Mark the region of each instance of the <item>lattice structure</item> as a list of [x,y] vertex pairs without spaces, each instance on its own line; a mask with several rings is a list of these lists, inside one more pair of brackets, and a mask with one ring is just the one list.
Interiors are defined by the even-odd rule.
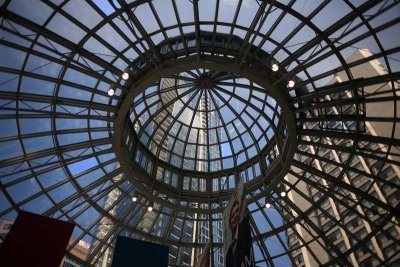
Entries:
[[[253,236],[256,264],[260,266],[379,266],[399,264],[400,132],[398,128],[400,62],[399,17],[399,1],[333,1],[181,0],[136,1],[110,0],[99,1],[63,0],[42,1],[4,0],[0,9],[0,220],[12,222],[21,209],[72,222],[77,225],[68,249],[68,262],[77,266],[108,266],[113,253],[116,235],[122,235],[170,245],[170,266],[195,266],[205,242],[212,240],[213,266],[223,266],[221,223],[222,212],[239,178],[244,178]],[[80,242],[86,246],[86,254],[76,258],[71,252]],[[121,78],[126,69],[129,77]]]

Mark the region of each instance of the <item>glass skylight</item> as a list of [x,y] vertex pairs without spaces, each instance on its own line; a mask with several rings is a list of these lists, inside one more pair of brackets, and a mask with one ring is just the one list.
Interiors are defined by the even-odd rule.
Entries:
[[[71,1],[8,0],[0,3],[0,223],[14,221],[21,209],[76,224],[66,255],[79,266],[98,266],[110,260],[117,234],[170,245],[170,266],[195,265],[205,243],[213,239],[214,266],[223,267],[221,219],[223,209],[239,178],[244,178],[252,229],[256,266],[303,266],[308,259],[313,265],[366,266],[399,265],[400,141],[399,120],[400,38],[399,23],[400,6],[398,1],[347,1],[169,0],[138,1],[116,0]],[[90,245],[87,253],[79,258],[71,252],[82,241]],[[128,161],[121,161],[119,155],[126,148]],[[126,68],[132,69],[125,81],[121,75]],[[139,91],[134,85],[152,81]],[[120,128],[115,127],[120,118],[125,124]],[[286,86],[292,78],[295,83],[293,87]],[[277,71],[271,71],[275,62],[279,67]],[[112,97],[107,93],[110,88],[115,89]],[[151,203],[154,210],[146,211]]]
[[218,171],[240,165],[246,161],[258,155],[274,137],[280,120],[280,108],[274,99],[266,94],[265,90],[247,79],[238,77],[231,74],[203,69],[196,69],[163,79],[158,83],[148,88],[139,96],[135,98],[130,118],[140,142],[159,159],[183,169],[201,171]]

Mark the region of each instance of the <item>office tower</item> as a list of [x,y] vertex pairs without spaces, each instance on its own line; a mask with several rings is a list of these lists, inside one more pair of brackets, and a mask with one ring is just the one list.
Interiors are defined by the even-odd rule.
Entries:
[[[185,90],[189,89],[190,85],[184,80],[176,78],[165,78],[161,80],[160,89],[160,100],[156,106],[155,112],[159,112],[146,128],[152,139],[150,147],[150,151],[157,155],[159,160],[170,161],[173,154],[166,152],[169,149],[183,154],[185,148],[183,143],[175,140],[172,136],[166,134],[160,129],[170,126],[172,132],[176,132],[183,131],[183,127],[171,119],[179,116],[179,122],[185,125],[205,129],[204,131],[199,130],[198,137],[191,131],[186,138],[194,140],[201,144],[197,151],[198,159],[195,169],[202,172],[206,172],[209,168],[213,170],[219,170],[221,166],[218,161],[210,163],[210,167],[199,160],[208,160],[208,158],[217,158],[220,152],[217,148],[207,148],[207,143],[216,143],[220,135],[218,131],[216,135],[208,136],[206,129],[212,128],[216,128],[220,126],[219,117],[214,113],[217,111],[209,112],[206,117],[204,112],[199,112],[199,114],[192,114],[183,112],[186,104],[194,98],[195,98],[200,111],[206,111],[215,109],[210,101],[206,88],[196,88],[198,96],[191,94],[178,98],[180,89]],[[202,243],[207,243],[209,239],[210,226],[208,222],[202,222],[208,216],[193,214],[188,214],[188,219],[194,219],[194,223],[187,221],[179,220],[180,224],[186,230],[182,234],[187,238],[200,241]],[[151,231],[156,234],[167,226],[167,222],[160,213],[158,219],[153,211],[146,211],[138,225],[139,229],[147,232]],[[175,246],[171,246],[172,253],[170,253],[171,262],[178,265],[191,266],[199,259],[201,250],[192,250],[188,249],[180,250]],[[216,221],[212,223],[215,242],[222,240],[222,221]],[[194,191],[206,191],[206,184],[204,179],[200,179],[198,183],[192,185]],[[215,266],[222,266],[223,264],[221,251],[217,249],[214,258]],[[171,179],[170,175],[164,175],[162,168],[157,168],[157,177],[164,177],[164,179]],[[193,166],[184,166],[188,163],[183,161],[183,168],[190,168]],[[188,73],[182,73],[181,76],[188,77]],[[159,204],[155,203],[155,209],[159,208]],[[208,75],[206,71],[203,75]]]
[[[99,240],[104,240],[109,241],[102,245],[100,251],[96,252],[98,253],[94,258],[95,263],[96,261],[96,266],[100,267],[104,267],[111,266],[112,259],[113,253],[113,249],[106,245],[115,237],[109,230],[113,228],[113,224],[108,218],[104,217],[100,219],[100,220],[95,230],[95,236],[96,238],[92,245],[92,251],[99,247]],[[120,189],[113,189],[107,196],[105,200],[103,208],[107,210],[111,214],[117,215],[119,205],[127,205],[130,203],[119,202],[121,193]],[[117,182],[123,179],[123,175],[119,175],[114,177],[113,181]]]
[[[154,121],[149,122],[145,132],[152,134],[153,141],[150,146],[150,151],[158,156],[158,160],[168,161],[171,156],[167,151],[174,145],[174,139],[167,135],[164,136],[164,132],[158,129],[163,126],[167,127],[173,123],[172,117],[168,115],[178,113],[180,109],[177,105],[176,99],[177,97],[177,92],[176,87],[181,85],[178,80],[170,78],[163,78],[160,84],[160,92],[161,98],[156,106],[155,111],[160,113],[154,118]],[[144,211],[143,216],[137,227],[145,232],[150,232],[150,231],[156,235],[160,235],[161,231],[167,227],[167,219],[164,219],[163,213],[158,215],[152,211]],[[175,246],[170,246],[169,262],[176,265],[189,266],[190,262],[190,255],[187,250],[181,249]],[[182,220],[178,220],[177,225],[172,226],[177,230],[179,225],[186,230],[183,235],[191,237],[193,233],[192,226],[190,223],[186,223],[186,227],[184,227],[185,222]],[[161,168],[157,168],[157,177],[164,177],[164,179],[171,179],[169,174],[164,174],[164,170]],[[160,207],[159,203],[154,203],[154,209],[159,209]],[[184,148],[179,148],[177,149],[181,150]],[[174,232],[172,229],[172,236]],[[175,238],[179,238],[177,235]]]
[[[358,215],[348,207],[331,197],[320,204],[320,208],[309,217],[341,252],[349,249],[372,232],[371,224],[381,219],[378,215],[370,212],[374,207],[367,205],[361,207],[355,204],[358,201],[363,201],[363,197],[344,190],[340,198],[357,209]],[[400,170],[398,165],[380,161],[358,155],[351,160],[350,167],[361,172],[346,171],[343,180],[347,183],[356,187],[384,202],[394,206],[398,203],[400,197],[398,191],[391,187],[382,183],[374,183],[371,177],[376,176],[396,184],[399,183]],[[372,239],[368,243],[349,255],[347,259],[354,266],[376,266],[380,264],[376,257],[390,265],[399,259],[400,255],[392,257],[398,249],[395,240],[400,240],[400,230],[397,219],[387,223],[383,229],[388,233],[381,232],[373,233]],[[317,266],[330,260],[336,251],[330,250],[325,250],[315,237],[319,234],[314,230],[304,228],[301,224],[296,224],[297,235],[292,229],[288,231],[289,246],[293,249],[292,253],[296,266]],[[345,117],[356,113],[354,105],[349,105],[345,109],[329,108],[313,115],[315,116],[340,115],[344,121],[329,121],[324,126],[316,123],[308,123],[304,126],[311,130],[322,126],[328,130],[336,129],[347,132],[354,132],[357,126],[364,129],[365,133],[375,136],[390,136],[391,128],[389,124],[377,121],[361,122],[358,126],[353,122],[345,121]],[[378,59],[363,60],[374,55],[366,49],[360,49],[346,59],[348,64],[364,60],[365,62],[350,69],[354,79],[363,79],[388,74],[387,70]],[[325,162],[324,157],[338,163],[347,159],[339,152],[323,148],[316,149],[312,145],[304,148],[306,152],[322,156],[322,160],[317,159],[311,162],[315,168],[335,176],[341,169]],[[377,117],[390,117],[392,113],[400,111],[399,105],[395,108],[391,102],[383,104],[379,103],[368,104],[360,108],[360,116]],[[381,91],[385,96],[393,88],[389,82],[357,88],[361,96]],[[322,191],[316,187],[301,181],[295,185],[312,200],[316,201],[321,197]],[[297,193],[291,191],[288,196],[293,202],[297,203],[306,210],[312,205]],[[347,77],[344,71],[337,72],[328,85],[345,82]],[[372,143],[364,144],[377,155],[385,152],[385,147]],[[335,95],[330,95],[330,98],[345,99],[352,93],[349,91]],[[293,184],[298,180],[295,176],[288,174],[285,179],[289,183]],[[299,157],[298,160],[310,164],[309,160],[305,157]],[[316,179],[322,186],[327,186],[326,181]],[[301,245],[310,241],[309,250]],[[399,84],[395,82],[395,88],[399,90]],[[399,138],[399,130],[395,134],[395,138]],[[361,216],[366,216],[370,221],[365,220]],[[326,214],[332,215],[330,219]],[[324,99],[328,101],[333,99]],[[310,253],[311,249],[314,254]]]

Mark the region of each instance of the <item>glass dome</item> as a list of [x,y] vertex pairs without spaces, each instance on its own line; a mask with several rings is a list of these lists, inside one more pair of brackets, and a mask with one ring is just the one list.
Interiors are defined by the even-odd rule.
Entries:
[[400,54],[399,23],[400,7],[398,1],[349,1],[165,0],[142,1],[114,0],[55,0],[43,1],[1,0],[0,26],[0,209],[1,243],[6,237],[7,229],[22,209],[76,224],[65,258],[77,266],[109,266],[118,234],[168,245],[170,266],[196,266],[205,243],[211,242],[213,266],[224,266],[222,226],[222,213],[239,180],[244,180],[252,233],[255,261],[257,266],[399,266],[400,155],[399,104]]
[[238,166],[261,153],[274,136],[279,124],[281,110],[276,101],[266,94],[265,90],[244,78],[236,77],[230,74],[202,69],[196,69],[163,79],[159,83],[148,88],[140,95],[135,98],[130,117],[136,133],[142,145],[154,154],[157,158],[184,170],[195,170],[201,172],[214,172]]

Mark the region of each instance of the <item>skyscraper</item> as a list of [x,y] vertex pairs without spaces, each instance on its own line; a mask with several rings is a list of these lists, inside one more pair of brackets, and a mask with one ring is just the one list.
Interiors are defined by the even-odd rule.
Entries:
[[[150,134],[151,138],[149,149],[151,152],[158,156],[158,159],[166,162],[170,161],[173,154],[167,152],[169,149],[181,154],[186,153],[186,148],[182,142],[177,141],[171,136],[165,133],[162,129],[169,126],[172,132],[176,132],[183,131],[183,126],[172,121],[172,117],[179,117],[179,122],[184,125],[195,127],[199,129],[198,133],[194,132],[190,132],[186,138],[195,140],[202,145],[194,152],[199,160],[196,163],[195,170],[202,172],[206,172],[209,170],[220,170],[220,161],[211,161],[207,166],[208,158],[220,158],[220,150],[215,147],[209,148],[208,144],[213,143],[217,143],[220,137],[220,133],[213,135],[209,135],[206,129],[213,128],[218,128],[221,124],[215,110],[207,113],[205,111],[216,109],[212,105],[206,88],[198,88],[197,92],[198,96],[192,94],[186,95],[177,100],[179,88],[185,88],[186,80],[170,78],[165,78],[161,80],[160,89],[161,100],[156,104],[155,112],[158,112],[153,121],[149,122],[146,127],[146,132]],[[215,236],[213,242],[220,242],[222,239],[222,220],[216,220],[210,225],[208,221],[207,215],[200,215],[194,214],[188,216],[193,222],[187,221],[181,221],[181,226],[184,231],[183,235],[190,239],[198,240],[203,243],[209,242],[210,228],[212,226],[212,232]],[[168,224],[161,213],[158,218],[153,211],[144,211],[144,215],[138,225],[139,229],[145,232],[151,231],[154,235],[162,231]],[[173,252],[179,249],[173,245],[169,248],[173,251],[170,255],[170,263],[185,266],[193,266],[198,260],[201,254],[201,249],[185,250],[180,250],[175,253]],[[197,100],[198,110],[204,111],[192,114],[183,112],[185,104],[193,99]],[[214,251],[214,267],[223,266],[223,260],[222,251],[219,249]],[[206,191],[206,183],[204,179],[199,179],[198,184],[191,184],[192,190],[199,191]],[[184,169],[189,169],[194,168],[185,160],[179,163],[171,161],[172,164],[177,165],[182,164]],[[162,168],[157,168],[157,177],[171,178],[165,172]],[[154,209],[160,208],[158,204],[154,202]],[[188,76],[185,72],[181,76]],[[138,119],[144,124],[147,122]]]
[[[101,247],[100,251],[97,251],[97,255],[95,256],[94,261],[96,262],[96,266],[101,267],[106,267],[111,265],[112,258],[113,254],[113,249],[108,246],[102,245],[104,246],[99,246],[99,240],[107,240],[108,242],[113,239],[114,235],[109,231],[113,227],[113,223],[107,218],[103,217],[99,222],[95,231],[96,235],[95,234],[96,239],[91,247],[95,249]],[[130,203],[124,203],[116,204],[120,199],[121,191],[117,188],[108,193],[104,203],[104,208],[108,210],[112,214],[116,214],[118,209],[118,205],[127,205]],[[114,178],[114,182],[116,182],[123,178],[122,173]]]
[[[359,240],[370,234],[373,235],[367,245],[356,250],[347,256],[347,260],[354,266],[375,266],[380,265],[378,259],[390,265],[400,259],[400,255],[393,256],[395,252],[399,250],[399,245],[391,239],[400,237],[400,229],[397,220],[388,222],[383,231],[377,232],[372,232],[371,224],[378,223],[381,218],[376,212],[380,208],[364,205],[356,205],[357,201],[363,203],[363,197],[343,190],[340,197],[343,202],[339,202],[331,198],[323,202],[310,218],[329,239],[342,252],[348,250],[357,245]],[[400,173],[398,165],[371,159],[366,159],[360,155],[356,155],[351,161],[349,170],[345,172],[343,179],[345,183],[355,186],[366,193],[374,196],[378,199],[393,206],[400,200],[400,194],[394,188],[382,183],[375,182],[371,177],[375,176],[398,185]],[[289,229],[288,233],[289,245],[292,249],[291,254],[297,266],[316,266],[328,262],[336,252],[333,250],[327,251],[323,241],[317,237],[321,235],[316,230],[304,228],[301,224],[295,224],[298,235]],[[308,129],[324,128],[328,131],[333,129],[349,132],[354,132],[356,127],[363,128],[367,134],[378,136],[391,136],[391,124],[371,120],[364,124],[361,120],[359,125],[345,120],[346,116],[356,115],[356,109],[355,105],[349,105],[344,111],[334,107],[314,113],[314,116],[330,116],[336,119],[335,115],[341,115],[340,119],[328,121],[324,125],[309,122],[303,125]],[[311,162],[305,157],[297,157],[299,161],[307,164],[311,164],[316,168],[335,177],[342,169],[326,162],[326,158],[336,163],[347,160],[340,152],[322,148],[316,149],[312,146],[308,146],[302,151],[320,156],[321,160],[317,159]],[[387,74],[387,70],[378,59],[373,59],[350,69],[354,79],[363,79]],[[359,116],[378,117],[384,118],[389,117],[395,112],[400,112],[399,106],[395,107],[392,102],[367,104],[363,107],[359,107]],[[317,202],[323,192],[315,185],[310,185],[298,180],[293,174],[288,174],[285,179],[290,184],[296,184],[297,188],[311,199]],[[393,86],[389,83],[383,83],[356,89],[360,92],[360,97],[381,91],[383,96],[389,94]],[[313,204],[294,191],[290,191],[288,197],[306,211]],[[372,53],[365,49],[360,49],[346,59],[348,64],[362,60],[372,56]],[[372,143],[365,144],[371,152],[376,154],[385,153],[386,147]],[[340,83],[347,80],[345,72],[340,70],[328,84]],[[338,93],[335,100],[345,99],[350,96],[352,88],[344,92]],[[314,181],[325,187],[329,186],[325,180],[318,179]],[[399,138],[400,131],[396,131],[395,137]],[[333,95],[328,99],[323,100],[331,102]],[[399,90],[399,84],[395,83],[395,88]],[[307,243],[310,249],[303,246]],[[309,179],[314,179],[310,175]],[[331,143],[336,141],[332,139]],[[354,207],[355,211],[350,208]]]

